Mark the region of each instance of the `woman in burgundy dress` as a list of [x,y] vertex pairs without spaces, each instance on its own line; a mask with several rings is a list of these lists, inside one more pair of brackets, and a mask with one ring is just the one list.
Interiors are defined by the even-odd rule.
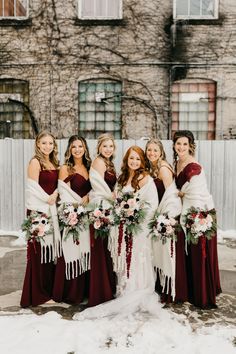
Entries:
[[[54,248],[54,245],[47,241],[42,241],[40,242],[32,239],[27,242],[27,260],[26,271],[22,293],[21,301],[20,303],[22,307],[36,306],[44,303],[48,301],[52,298],[52,293],[55,267],[53,257],[50,256],[51,252],[50,248]],[[41,193],[46,196],[45,204],[49,206],[55,206],[58,194],[57,192],[58,172],[57,145],[54,136],[50,133],[46,132],[42,132],[36,137],[35,144],[35,155],[30,161],[28,168],[28,180],[33,185],[35,184],[37,192]],[[44,242],[48,244],[46,251],[45,251],[42,246]],[[43,255],[45,256],[43,263],[41,257],[44,251],[47,253]],[[30,211],[28,206],[27,215],[29,215]],[[49,235],[45,235],[45,239],[49,237]]]
[[[166,155],[161,141],[156,139],[150,139],[146,145],[145,153],[148,160],[149,169],[150,173],[154,180],[157,189],[159,200],[159,206],[161,206],[161,202],[164,196],[167,198],[174,198],[175,186],[173,186],[174,176],[174,172],[172,168],[166,160]],[[164,269],[157,269],[156,290],[161,296],[161,301],[164,302],[169,303],[173,301],[178,302],[184,302],[188,300],[187,278],[185,248],[185,237],[183,231],[179,231],[176,244],[175,273],[175,299],[171,295],[172,291],[170,278],[166,277],[165,282],[165,287],[161,286],[159,274]],[[167,197],[165,192],[168,188],[172,188],[173,192],[169,193],[169,196]],[[167,202],[169,209],[165,211],[169,215],[171,212],[170,207],[172,202]],[[179,204],[181,208],[180,201]]]
[[[113,271],[113,267],[111,255],[108,249],[108,238],[94,238],[94,229],[91,227],[91,264],[88,306],[94,306],[112,299],[116,291],[116,277]],[[98,138],[97,149],[97,156],[93,162],[90,171],[90,181],[93,189],[92,193],[93,195],[92,202],[99,204],[100,202],[113,197],[113,192],[116,182],[116,174],[113,161],[115,146],[114,138],[109,134],[103,134]]]
[[[81,242],[78,243],[65,241],[62,240],[62,244],[63,256],[57,259],[53,295],[53,299],[57,302],[63,302],[71,304],[79,304],[88,296],[88,292],[86,284],[86,280],[88,277],[88,270],[78,271],[79,266],[80,250],[79,250]],[[88,172],[91,164],[87,143],[85,139],[76,135],[74,135],[69,138],[67,149],[65,153],[65,164],[60,168],[59,177],[59,183],[58,187],[61,199],[62,195],[61,193],[63,186],[60,181],[60,180],[64,181],[70,189],[79,195],[81,204],[87,204],[88,200],[88,194],[91,189]],[[69,253],[67,258],[67,252],[75,255],[75,258],[71,259]],[[66,269],[70,268],[68,277],[66,277]],[[77,267],[76,272],[71,269],[75,267]],[[89,240],[89,230],[88,233],[88,242]],[[69,258],[70,262],[66,259]]]
[[[217,237],[216,232],[209,240],[204,234],[198,238],[197,244],[190,242],[187,247],[187,265],[188,277],[189,301],[199,308],[212,308],[216,307],[216,297],[221,291],[218,263],[217,246]],[[194,159],[195,146],[194,137],[191,131],[178,131],[174,134],[173,141],[174,159],[176,174],[176,183],[177,187],[180,191],[180,195],[182,199],[182,215],[186,215],[190,207],[198,208],[215,212],[212,198],[207,188],[206,179],[202,166]],[[185,229],[184,219],[181,219],[183,228]]]

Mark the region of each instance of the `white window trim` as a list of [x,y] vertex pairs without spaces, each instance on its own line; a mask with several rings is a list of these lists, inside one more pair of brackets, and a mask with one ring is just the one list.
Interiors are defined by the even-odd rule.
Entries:
[[[213,0],[215,3],[215,8],[214,15],[210,16],[204,15],[177,15],[176,6],[177,8],[177,1],[179,0],[173,0],[173,18],[177,20],[180,19],[212,19],[218,19],[219,17],[219,0]],[[188,0],[188,3],[190,3],[190,0]]]
[[[24,16],[0,16],[0,20],[5,19],[10,19],[23,20],[28,18],[29,16],[29,0],[26,0],[26,15]],[[16,0],[14,0],[14,14],[16,11]],[[4,12],[4,5],[3,7],[3,14]],[[3,0],[0,0],[1,1]]]
[[[78,18],[82,20],[111,20],[122,19],[123,7],[123,0],[119,0],[119,15],[117,17],[99,16],[100,17],[92,16],[93,17],[87,16],[82,16],[82,0],[78,0]],[[107,0],[107,4],[108,2],[110,0]]]

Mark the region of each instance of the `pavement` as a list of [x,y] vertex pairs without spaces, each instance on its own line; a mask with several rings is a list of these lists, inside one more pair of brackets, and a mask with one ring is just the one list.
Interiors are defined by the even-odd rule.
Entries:
[[[27,314],[34,313],[40,315],[50,311],[56,311],[65,319],[71,320],[76,312],[79,312],[86,308],[86,305],[73,306],[62,303],[54,303],[44,304],[36,307],[32,307],[26,310],[21,309],[20,305],[21,289],[24,277],[26,256],[26,246],[18,243],[17,238],[13,236],[0,236],[0,282],[1,286],[0,291],[0,315]],[[236,240],[224,239],[218,246],[218,251],[221,282],[223,293],[217,297],[217,302],[218,308],[213,310],[205,310],[199,309],[188,303],[181,305],[170,305],[166,307],[173,311],[173,312],[186,315],[193,329],[203,323],[210,326],[218,322],[227,325],[236,325]]]

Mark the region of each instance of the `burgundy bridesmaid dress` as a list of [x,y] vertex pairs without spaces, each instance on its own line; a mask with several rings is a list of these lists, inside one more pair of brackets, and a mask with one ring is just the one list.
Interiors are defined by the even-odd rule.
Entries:
[[[94,306],[107,301],[111,300],[116,291],[116,276],[113,270],[112,258],[108,249],[108,238],[94,238],[94,230],[95,229],[91,228],[91,268],[90,272],[89,295],[88,306]],[[104,179],[112,192],[116,183],[116,175],[112,173],[106,171],[105,174]]]
[[[218,263],[217,246],[217,235],[210,240],[206,239],[205,252],[202,249],[202,245],[200,241],[196,245],[191,243],[188,245],[187,266],[187,271],[189,295],[189,302],[200,308],[212,308],[216,307],[216,297],[221,291]],[[182,170],[176,179],[177,188],[180,190],[185,183],[190,181],[192,177],[201,173],[201,166],[196,163],[190,163]]]
[[[48,301],[52,298],[52,294],[54,278],[55,266],[53,261],[45,263],[41,263],[41,247],[39,242],[32,242],[28,241],[27,246],[27,261],[26,270],[22,293],[20,304],[23,307],[36,306],[44,303]],[[48,195],[52,194],[57,187],[58,177],[58,170],[41,170],[39,176],[39,184],[42,188]],[[29,214],[29,211],[26,212]]]
[[[179,303],[183,302],[188,301],[188,297],[187,274],[186,266],[185,243],[185,236],[183,230],[178,232],[176,246],[176,265],[175,286],[175,290],[176,294],[174,302]],[[168,294],[167,291],[167,281],[163,290],[160,283],[160,279],[157,271],[157,277],[155,286],[155,290],[160,294],[161,298],[161,302],[170,303],[173,301],[171,294],[171,284],[169,280]],[[165,188],[163,182],[159,178],[155,178],[154,180],[157,190],[159,199],[159,203],[160,203],[165,192]]]
[[[57,302],[63,302],[71,304],[77,304],[81,303],[84,299],[88,297],[88,287],[87,285],[88,271],[81,274],[77,277],[69,280],[66,279],[65,274],[65,269],[66,269],[64,257],[63,256],[58,258],[56,266],[55,275],[54,285],[53,290],[53,300]],[[65,179],[64,183],[70,182],[71,189],[75,192],[82,198],[90,192],[91,186],[90,181],[85,179],[82,175],[76,173],[69,176]]]

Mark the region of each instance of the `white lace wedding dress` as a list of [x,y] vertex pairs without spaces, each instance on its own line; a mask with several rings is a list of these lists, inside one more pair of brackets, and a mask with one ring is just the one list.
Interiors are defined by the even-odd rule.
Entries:
[[[126,316],[131,313],[133,313],[140,309],[147,311],[151,308],[158,307],[159,300],[157,295],[154,290],[155,288],[155,281],[152,261],[151,240],[148,236],[149,231],[147,226],[150,218],[158,205],[158,197],[156,188],[152,178],[148,176],[148,181],[137,193],[140,199],[149,203],[147,216],[141,232],[134,236],[133,241],[132,253],[129,278],[127,278],[125,255],[123,258],[123,266],[119,266],[117,270],[117,262],[114,260],[116,270],[118,279],[117,292],[117,298],[113,300],[85,310],[83,312],[76,315],[76,319],[88,319],[109,316],[113,316],[117,314]],[[121,258],[125,251],[125,244],[123,241],[122,245]],[[124,191],[132,190],[131,186],[124,187]],[[117,251],[117,242],[114,242],[115,248]]]

